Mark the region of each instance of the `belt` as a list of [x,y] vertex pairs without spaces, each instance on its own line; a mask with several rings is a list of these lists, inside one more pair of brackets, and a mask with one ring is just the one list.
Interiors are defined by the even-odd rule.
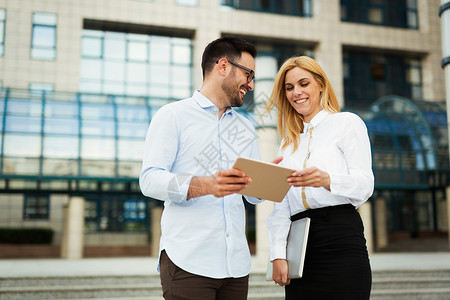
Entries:
[[351,204],[342,204],[344,205],[340,205],[324,207],[315,209],[309,209],[291,216],[290,218],[292,222],[307,217],[324,217],[331,213],[343,211],[348,211],[355,210],[355,207]]

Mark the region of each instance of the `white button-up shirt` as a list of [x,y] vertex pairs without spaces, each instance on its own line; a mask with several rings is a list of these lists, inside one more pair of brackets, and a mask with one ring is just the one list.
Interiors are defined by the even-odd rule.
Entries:
[[[234,194],[220,198],[211,195],[195,198],[187,199],[187,194],[192,176],[209,176],[220,170],[232,168],[236,158],[240,156],[259,159],[256,131],[250,121],[229,107],[219,120],[217,107],[197,90],[192,97],[163,106],[153,117],[146,137],[143,163],[140,178],[140,186],[144,195],[164,201],[164,208],[161,223],[162,234],[160,242],[160,252],[164,249],[172,261],[181,268],[191,273],[212,278],[241,277],[249,274],[251,262],[250,254],[245,233],[245,209],[241,194]],[[250,203],[259,203],[258,199],[246,197]]]
[[[372,169],[371,149],[366,126],[362,120],[356,114],[345,112],[332,114],[322,109],[309,123],[305,123],[304,131],[300,135],[300,141],[298,149],[292,154],[292,144],[283,150],[281,154],[284,158],[280,165],[297,170],[303,169],[303,165],[306,159],[306,167],[316,167],[328,173],[330,177],[330,191],[324,188],[305,187],[305,200],[311,209],[352,203],[356,208],[362,204],[373,194],[374,180]],[[268,219],[269,240],[271,245],[270,259],[286,258],[286,241],[290,224],[290,216],[294,215],[307,209],[303,204],[302,187],[291,187],[283,201],[279,203],[275,203],[274,210]]]

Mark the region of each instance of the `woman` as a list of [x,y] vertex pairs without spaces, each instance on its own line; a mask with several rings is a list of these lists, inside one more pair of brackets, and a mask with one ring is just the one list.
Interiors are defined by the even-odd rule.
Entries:
[[[271,246],[270,258],[273,263],[273,279],[275,283],[285,287],[286,299],[369,299],[371,286],[371,271],[361,219],[356,209],[370,197],[373,191],[374,179],[371,167],[371,149],[366,127],[362,120],[355,113],[341,112],[332,87],[325,73],[316,61],[306,56],[289,58],[279,70],[266,112],[278,106],[278,127],[282,140],[280,150],[283,160],[280,165],[296,170],[288,179],[291,188],[282,202],[275,204],[274,210],[268,220],[269,241]],[[287,279],[286,242],[291,222],[305,217],[311,218],[310,228],[302,279]]]

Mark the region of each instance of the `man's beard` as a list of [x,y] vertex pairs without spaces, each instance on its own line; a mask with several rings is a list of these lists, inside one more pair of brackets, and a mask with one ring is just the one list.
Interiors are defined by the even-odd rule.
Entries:
[[243,104],[243,99],[241,99],[241,95],[240,91],[241,90],[236,88],[236,82],[234,79],[234,72],[231,72],[227,78],[225,78],[221,85],[221,87],[224,93],[229,99],[230,106],[235,107],[241,107]]

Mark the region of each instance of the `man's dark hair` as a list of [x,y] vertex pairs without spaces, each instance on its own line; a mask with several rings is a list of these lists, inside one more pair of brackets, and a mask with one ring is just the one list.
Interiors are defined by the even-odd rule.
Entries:
[[205,78],[205,75],[211,71],[213,67],[220,58],[224,57],[230,60],[236,60],[240,58],[243,52],[248,52],[254,59],[257,55],[257,51],[254,45],[249,42],[244,40],[240,38],[229,36],[224,36],[209,43],[206,47],[203,53],[201,66],[202,70],[203,78]]

